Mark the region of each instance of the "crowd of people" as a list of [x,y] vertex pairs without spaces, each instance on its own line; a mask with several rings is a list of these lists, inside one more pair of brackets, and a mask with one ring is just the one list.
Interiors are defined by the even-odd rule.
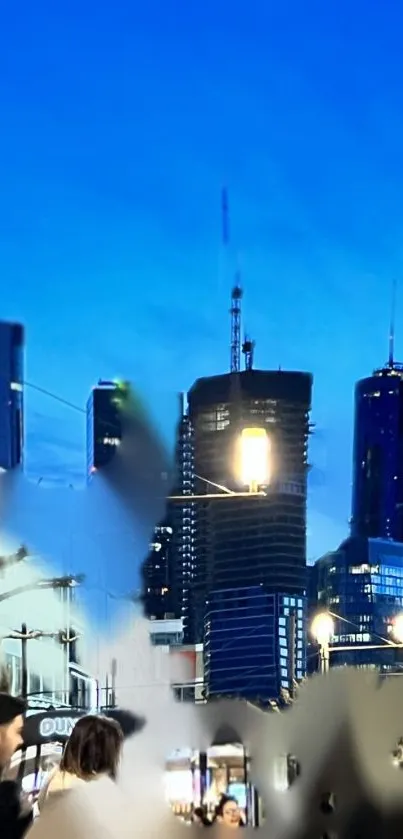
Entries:
[[[48,776],[35,803],[21,793],[18,783],[11,780],[0,780],[0,839],[22,839],[33,823],[35,816],[39,816],[49,801],[79,786],[104,777],[116,780],[123,744],[123,732],[119,723],[113,719],[99,715],[86,715],[77,721],[66,743],[60,763]],[[2,779],[14,753],[23,745],[24,715],[27,707],[23,700],[5,693],[0,693],[0,771]],[[204,807],[196,807],[193,812],[192,821],[202,826],[211,826],[216,823],[231,828],[245,827],[245,819],[234,797],[223,795],[210,819]]]

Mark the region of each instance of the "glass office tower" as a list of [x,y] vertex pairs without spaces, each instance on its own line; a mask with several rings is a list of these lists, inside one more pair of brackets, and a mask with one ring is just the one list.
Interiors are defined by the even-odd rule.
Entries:
[[[347,664],[364,667],[394,668],[401,660],[401,650],[386,646],[380,650],[368,649],[368,646],[382,644],[384,639],[391,638],[394,618],[403,611],[403,544],[388,540],[353,537],[343,542],[337,551],[327,554],[316,562],[316,576],[319,608],[327,608],[341,619],[335,619],[335,634],[332,640],[331,666],[343,666]],[[337,646],[363,646],[358,650],[337,652]]]
[[393,362],[383,368],[375,371],[373,375],[358,382],[355,391],[355,414],[351,532],[353,536],[387,538],[403,542],[403,366]]
[[7,471],[23,464],[24,423],[23,396],[24,372],[23,368],[24,354],[24,330],[21,324],[0,322],[0,468]]

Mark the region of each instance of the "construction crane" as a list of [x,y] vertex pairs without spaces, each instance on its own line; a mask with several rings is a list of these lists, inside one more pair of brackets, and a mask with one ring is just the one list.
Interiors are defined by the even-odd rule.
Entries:
[[388,365],[392,370],[395,366],[394,359],[395,333],[395,324],[396,304],[396,300],[397,284],[395,279],[393,283],[392,294],[391,317],[390,321],[389,340],[389,352]]
[[231,330],[230,367],[231,373],[239,373],[241,366],[241,302],[243,294],[240,284],[240,279],[238,274],[236,277],[236,283],[232,290],[231,297],[231,307],[230,311],[231,319]]
[[[240,275],[238,271],[235,276],[235,283],[232,289],[231,296],[231,306],[230,310],[231,322],[230,368],[231,373],[239,373],[241,368],[241,303],[243,294],[241,286]],[[228,190],[224,186],[221,196],[222,244],[228,256],[230,236],[229,227],[229,211]]]
[[242,346],[242,352],[245,357],[245,370],[250,372],[253,368],[255,342],[250,339],[246,334],[245,336],[244,342]]

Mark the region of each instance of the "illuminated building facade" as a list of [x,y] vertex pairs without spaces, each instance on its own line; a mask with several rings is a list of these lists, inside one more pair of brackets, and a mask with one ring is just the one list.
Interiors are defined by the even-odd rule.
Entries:
[[[342,619],[335,618],[335,634],[330,644],[334,650],[329,658],[331,666],[351,665],[387,669],[396,667],[401,659],[401,651],[395,648],[387,647],[378,650],[368,649],[368,646],[381,644],[390,637],[395,616],[403,611],[403,543],[380,539],[349,537],[337,550],[322,557],[315,565],[318,609],[327,608]],[[337,646],[362,645],[362,650],[337,652]]]
[[0,326],[0,469],[6,470],[21,466],[23,462],[24,419],[23,412],[23,394],[24,372],[23,368],[24,342],[24,328],[19,324],[1,321]]
[[112,461],[116,448],[120,444],[122,437],[122,422],[118,396],[119,390],[118,385],[112,382],[105,382],[101,380],[97,386],[93,388],[87,404],[87,476],[89,480],[92,474],[99,469],[107,467]]

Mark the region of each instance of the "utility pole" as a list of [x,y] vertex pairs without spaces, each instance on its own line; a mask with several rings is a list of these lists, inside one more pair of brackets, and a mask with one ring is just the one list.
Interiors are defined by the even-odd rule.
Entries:
[[394,366],[394,355],[395,333],[395,322],[396,304],[396,300],[397,284],[395,279],[393,283],[392,294],[391,317],[390,323],[389,338],[389,351],[388,366],[392,369]]
[[116,658],[113,658],[111,664],[111,704],[114,709],[116,706],[116,686],[117,666],[117,662]]
[[27,645],[28,637],[27,624],[22,622],[21,627],[21,694],[24,699],[26,699],[28,694],[28,678],[27,655]]

